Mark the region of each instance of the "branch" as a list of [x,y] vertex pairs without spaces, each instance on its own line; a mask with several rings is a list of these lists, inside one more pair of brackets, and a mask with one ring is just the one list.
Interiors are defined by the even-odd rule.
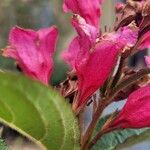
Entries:
[[129,78],[125,79],[118,84],[113,90],[110,94],[110,95],[114,95],[113,96],[117,94],[118,94],[118,92],[124,89],[138,81],[140,79],[144,77],[145,75],[150,74],[150,69],[148,68],[144,69],[142,69],[136,73],[130,76]]

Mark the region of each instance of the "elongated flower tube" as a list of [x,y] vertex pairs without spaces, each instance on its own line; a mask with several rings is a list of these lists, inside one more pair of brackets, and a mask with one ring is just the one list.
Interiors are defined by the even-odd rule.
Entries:
[[9,46],[4,50],[3,55],[7,57],[9,57],[15,59],[22,70],[25,74],[35,79],[39,80],[45,84],[48,84],[48,82],[52,74],[53,68],[53,63],[52,56],[54,52],[57,39],[58,35],[58,31],[55,27],[45,28],[47,29],[42,29],[38,31],[37,32],[29,29],[23,29],[18,27],[14,27],[10,32],[9,39]]
[[75,110],[81,107],[86,103],[88,99],[97,89],[101,87],[108,77],[113,69],[116,63],[119,54],[123,48],[127,45],[131,45],[135,44],[138,35],[138,31],[134,31],[129,27],[125,27],[123,28],[122,28],[117,32],[107,34],[100,38],[98,44],[95,40],[95,46],[91,46],[91,43],[89,38],[90,37],[85,34],[81,34],[72,41],[67,52],[64,54],[64,58],[66,62],[71,64],[72,68],[76,71],[78,78],[78,85],[79,95],[78,100],[74,105],[74,110]]
[[135,91],[129,96],[127,101],[125,105],[111,126],[111,128],[139,128],[150,127],[150,93],[150,85],[143,87]]

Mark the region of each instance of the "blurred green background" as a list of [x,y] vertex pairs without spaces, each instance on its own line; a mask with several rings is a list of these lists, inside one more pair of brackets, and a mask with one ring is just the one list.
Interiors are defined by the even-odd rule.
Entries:
[[[65,78],[65,74],[68,69],[68,68],[61,59],[60,57],[61,51],[66,49],[68,45],[75,33],[70,23],[70,17],[72,17],[68,14],[65,14],[62,9],[62,0],[0,0],[0,47],[1,49],[6,47],[8,43],[8,37],[10,29],[14,26],[17,25],[24,28],[30,28],[36,30],[53,25],[56,25],[59,29],[59,40],[57,46],[57,50],[54,57],[55,61],[55,66],[52,81],[53,84],[57,84]],[[110,0],[106,0],[103,9],[105,12],[105,16],[102,17],[102,29],[104,25],[106,25],[111,26],[113,22],[114,18],[114,3],[115,1]],[[0,69],[5,69],[10,70],[17,71],[15,63],[12,59],[8,59],[0,57]]]

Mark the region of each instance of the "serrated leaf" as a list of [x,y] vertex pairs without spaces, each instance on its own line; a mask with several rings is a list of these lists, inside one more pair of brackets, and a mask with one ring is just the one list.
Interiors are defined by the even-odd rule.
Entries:
[[68,103],[53,90],[36,81],[32,81],[32,80],[22,76],[12,75],[13,74],[0,73],[0,121],[12,128],[16,130],[20,133],[36,143],[43,149],[52,150],[68,150],[72,149],[77,150],[79,149],[79,131],[76,119]]
[[[129,129],[119,130],[106,134],[103,136],[102,137],[93,148],[93,150],[114,150],[118,145],[123,143],[129,138],[135,136],[141,135],[141,134],[146,132],[148,129],[146,128],[144,129]],[[98,132],[104,123],[109,117],[110,116],[106,116],[104,117],[100,120],[98,124],[94,135]]]

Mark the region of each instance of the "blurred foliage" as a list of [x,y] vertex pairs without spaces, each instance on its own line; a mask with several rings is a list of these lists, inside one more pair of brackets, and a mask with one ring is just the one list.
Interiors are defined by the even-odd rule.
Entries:
[[0,138],[0,150],[9,150],[4,141],[4,140]]

